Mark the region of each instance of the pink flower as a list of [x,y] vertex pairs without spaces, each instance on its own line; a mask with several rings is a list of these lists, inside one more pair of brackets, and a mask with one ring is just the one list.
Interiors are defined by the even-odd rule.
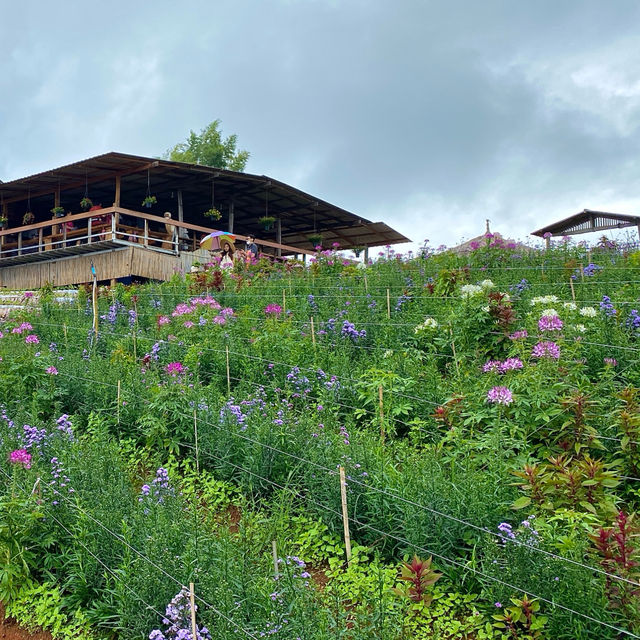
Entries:
[[270,315],[278,316],[280,315],[282,311],[282,307],[279,305],[275,303],[271,303],[265,307],[264,312],[265,314]]
[[553,315],[543,315],[538,322],[538,327],[540,331],[559,331],[563,328],[563,323],[561,319],[557,316]]
[[488,360],[483,367],[483,372],[487,373],[488,372],[500,372],[501,368],[501,361]]
[[58,375],[58,371],[55,366],[51,366],[46,369],[46,373],[47,373],[51,375]]
[[160,316],[158,319],[158,326],[162,326],[167,324],[170,323],[170,318],[166,316]]
[[34,293],[30,291],[28,291],[24,293],[24,297],[27,298],[32,298],[34,295]]
[[32,457],[30,453],[25,450],[27,449],[18,449],[12,451],[9,456],[9,460],[11,464],[15,464],[23,466],[26,469],[30,469]]
[[546,357],[554,359],[559,359],[560,355],[560,350],[558,346],[555,342],[549,341],[543,341],[545,342],[540,342],[533,347],[532,352],[532,357],[537,358],[541,358]]
[[213,323],[215,324],[222,325],[226,324],[226,319],[224,316],[220,315],[217,316],[213,318]]
[[487,396],[487,401],[491,403],[498,404],[509,405],[513,400],[512,392],[506,387],[502,386],[496,386],[488,391]]
[[519,358],[515,357],[516,358],[509,358],[505,360],[505,361],[501,363],[501,372],[505,372],[510,370],[523,369],[523,363]]
[[167,364],[165,368],[166,373],[174,377],[180,374],[184,373],[185,369],[181,362],[172,362]]
[[28,344],[39,344],[39,340],[36,334],[29,334],[25,339],[25,343]]
[[191,321],[187,321],[182,325],[186,328],[190,328],[194,326],[194,323]]
[[525,330],[521,330],[515,332],[508,337],[512,340],[514,340],[523,339],[527,337],[528,337],[528,332]]

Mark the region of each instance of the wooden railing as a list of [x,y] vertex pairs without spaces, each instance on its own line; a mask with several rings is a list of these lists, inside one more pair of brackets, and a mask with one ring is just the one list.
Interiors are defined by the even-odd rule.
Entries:
[[[199,248],[200,239],[215,229],[114,206],[79,214],[72,214],[46,221],[9,229],[0,230],[0,258],[20,256],[30,253],[42,253],[50,250],[107,241],[116,241],[139,244],[146,247],[167,251],[177,254],[181,251],[193,251]],[[314,252],[265,240],[256,240],[259,245],[298,254],[314,255]],[[233,234],[237,240],[246,241],[246,236]],[[128,218],[134,224],[123,224],[123,218]],[[167,224],[174,228],[170,234],[167,230]]]

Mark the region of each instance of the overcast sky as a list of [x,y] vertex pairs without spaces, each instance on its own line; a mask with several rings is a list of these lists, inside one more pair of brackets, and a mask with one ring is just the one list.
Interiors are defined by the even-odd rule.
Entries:
[[468,1],[388,0],[228,0],[63,2],[0,0],[0,178],[6,181],[110,151],[155,156],[218,118],[224,134],[238,134],[239,147],[252,152],[246,171],[274,177],[371,220],[386,222],[413,240],[452,244],[482,233],[488,217],[493,230],[521,239],[534,229],[587,208],[635,214],[640,207],[640,4],[636,1],[542,0]]

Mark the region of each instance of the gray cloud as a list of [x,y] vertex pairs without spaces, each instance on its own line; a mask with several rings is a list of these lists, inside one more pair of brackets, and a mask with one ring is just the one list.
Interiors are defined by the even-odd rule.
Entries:
[[253,153],[247,171],[269,174],[371,219],[384,220],[415,240],[453,243],[481,232],[487,216],[495,229],[519,237],[549,221],[587,207],[633,212],[640,203],[637,188],[640,105],[640,69],[636,68],[638,4],[621,0],[610,6],[594,1],[515,3],[511,2],[331,1],[212,1],[126,3],[121,0],[100,7],[72,0],[59,7],[43,1],[6,6],[0,36],[0,178],[11,179],[110,150],[155,155],[219,117],[225,133],[237,132],[240,145]]

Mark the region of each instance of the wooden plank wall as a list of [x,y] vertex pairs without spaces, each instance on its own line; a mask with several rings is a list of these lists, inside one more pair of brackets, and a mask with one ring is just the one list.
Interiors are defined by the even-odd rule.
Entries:
[[124,247],[107,251],[9,267],[0,268],[0,287],[16,290],[37,289],[49,283],[57,287],[81,284],[91,281],[91,261],[95,265],[98,281],[108,280],[131,276],[160,280],[169,280],[176,272],[187,273],[195,260],[204,261],[201,252],[184,253],[179,256],[157,252],[139,247]]

